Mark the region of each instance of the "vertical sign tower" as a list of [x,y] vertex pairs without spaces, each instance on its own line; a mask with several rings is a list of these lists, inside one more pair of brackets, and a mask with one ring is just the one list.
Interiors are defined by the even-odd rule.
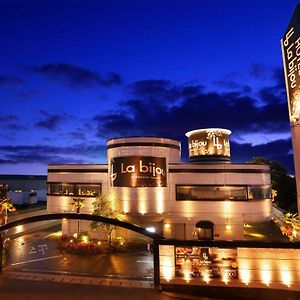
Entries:
[[286,86],[288,103],[293,146],[295,171],[297,190],[297,199],[298,211],[300,214],[300,119],[300,49],[300,5],[298,4],[295,9],[292,16],[285,33],[281,41]]

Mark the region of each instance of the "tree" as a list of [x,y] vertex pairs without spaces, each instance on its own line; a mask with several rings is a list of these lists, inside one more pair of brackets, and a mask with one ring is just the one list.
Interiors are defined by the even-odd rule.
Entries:
[[[110,192],[106,192],[101,194],[97,196],[95,201],[93,202],[94,212],[93,210],[93,215],[100,216],[108,218],[116,218],[116,214],[117,214],[113,205],[113,197],[111,193]],[[115,225],[108,224],[106,223],[93,221],[91,224],[91,228],[94,229],[103,229],[106,231],[108,239],[109,244],[109,248],[111,248],[112,237],[112,233],[114,229],[117,229]]]
[[284,223],[280,228],[284,236],[285,235],[291,240],[289,241],[294,241],[296,237],[297,240],[297,233],[300,232],[300,217],[297,213],[295,214],[290,213],[286,213]]
[[78,213],[80,213],[80,209],[84,206],[83,202],[84,204],[85,199],[81,198],[73,198],[73,202],[71,203],[72,207],[72,209],[76,211],[76,213],[80,214]]
[[[80,213],[80,209],[85,205],[83,204],[85,200],[84,198],[73,198],[73,202],[71,203],[72,207],[72,210],[75,210],[78,215]],[[77,224],[77,236],[79,235],[80,227],[80,222],[78,219]]]
[[[8,213],[9,211],[12,212],[16,210],[12,203],[11,204],[11,199],[10,199],[5,196],[1,195],[0,202],[0,226],[3,225],[7,224],[8,217]],[[7,238],[2,241],[3,237],[2,236],[2,232],[0,232],[1,237],[1,241],[0,242],[3,243],[3,247],[0,254],[1,256],[0,262],[2,265],[2,259],[3,255],[5,258],[6,256],[2,254],[4,254],[6,253],[9,245],[9,242],[10,238]],[[1,268],[3,267],[1,266],[0,266]]]
[[281,208],[285,210],[293,212],[297,212],[297,201],[296,182],[294,177],[290,176],[285,168],[281,166],[278,162],[274,161],[267,160],[266,158],[259,157],[255,157],[252,161],[253,163],[262,164],[266,164],[270,166],[272,188],[275,192],[274,197],[275,203]]

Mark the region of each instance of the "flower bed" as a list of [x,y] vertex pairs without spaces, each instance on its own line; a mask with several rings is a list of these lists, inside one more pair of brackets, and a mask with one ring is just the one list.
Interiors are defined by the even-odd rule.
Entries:
[[108,242],[99,241],[95,240],[90,240],[87,235],[83,234],[79,234],[81,235],[77,237],[71,237],[64,235],[58,240],[58,249],[59,249],[68,253],[75,254],[80,254],[93,255],[102,253],[115,252],[141,251],[147,250],[147,244],[134,242],[133,241],[125,243],[123,239],[121,240],[115,240],[112,242],[110,248]]
[[80,239],[72,237],[64,236],[63,236],[59,239],[58,244],[58,249],[62,250],[68,253],[77,254],[97,254],[102,253],[107,251],[108,247],[108,244],[107,246],[103,243],[98,242],[93,240],[83,241]]

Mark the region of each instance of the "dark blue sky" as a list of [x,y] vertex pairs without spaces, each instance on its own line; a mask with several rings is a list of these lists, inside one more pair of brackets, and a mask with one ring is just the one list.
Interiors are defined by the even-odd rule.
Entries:
[[1,107],[0,122],[0,174],[46,174],[48,163],[106,163],[105,141],[116,136],[141,135],[155,135],[181,139],[186,153],[185,132],[193,129],[211,127],[221,127],[231,129],[232,161],[249,161],[254,156],[263,156],[281,162],[289,171],[293,173],[293,161],[280,45],[280,41],[297,1],[285,0],[193,1],[185,0],[95,1],[45,0],[41,1],[25,0],[0,0],[0,94]]

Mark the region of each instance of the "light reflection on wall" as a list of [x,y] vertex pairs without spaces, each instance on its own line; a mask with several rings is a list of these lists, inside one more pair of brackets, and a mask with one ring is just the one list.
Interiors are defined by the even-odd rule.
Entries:
[[191,277],[190,271],[191,267],[191,263],[189,259],[187,259],[182,266],[184,277],[184,279],[188,282],[190,281]]
[[272,272],[269,267],[268,265],[264,265],[262,270],[261,271],[261,279],[264,284],[268,286],[270,285],[272,278]]
[[228,221],[231,215],[232,209],[232,202],[230,201],[225,201],[223,202],[224,208],[223,207],[224,219],[225,217]]
[[182,216],[185,218],[191,218],[193,214],[193,212],[191,210],[193,207],[190,202],[191,201],[182,201],[185,203],[182,203],[183,207],[182,212]]
[[281,270],[281,277],[283,284],[287,286],[288,287],[292,286],[291,285],[292,280],[291,276],[291,272],[288,270]]
[[113,189],[109,194],[109,196],[112,208],[114,211],[118,211],[119,209],[118,205],[117,196],[116,192]]
[[222,281],[227,285],[229,281],[228,270],[224,270],[222,274]]
[[139,213],[144,214],[146,214],[148,212],[147,203],[148,198],[147,195],[147,189],[145,188],[138,188],[137,193],[137,199],[139,200],[138,205],[138,209]]
[[126,188],[124,187],[121,191],[122,206],[122,210],[125,214],[129,212],[130,211],[129,200],[130,202],[129,196],[129,192],[128,188]]
[[239,268],[240,277],[243,283],[247,285],[249,284],[250,280],[250,270],[248,265],[247,267],[246,263],[242,268]]
[[156,190],[156,213],[162,214],[165,211],[164,206],[164,192],[162,188],[160,188]]
[[208,284],[210,280],[209,274],[209,270],[205,270],[203,274],[203,280]]
[[138,205],[139,207],[138,209],[140,214],[144,215],[147,211],[146,206],[147,208],[147,203],[144,201],[139,201]]
[[159,246],[160,258],[160,265],[161,275],[165,280],[169,281],[174,278],[175,274],[175,267],[174,250],[174,246],[161,245]]
[[72,209],[72,198],[70,197],[61,197],[59,198],[60,204],[60,209],[63,211],[71,211]]
[[270,215],[271,213],[272,215],[272,204],[267,198],[265,201],[264,199],[263,205],[261,211],[267,219]]

